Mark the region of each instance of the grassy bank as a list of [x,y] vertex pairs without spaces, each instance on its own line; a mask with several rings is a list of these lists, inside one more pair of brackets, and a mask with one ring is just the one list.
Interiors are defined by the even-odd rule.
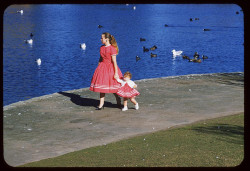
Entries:
[[23,165],[20,167],[104,167],[183,167],[201,167],[199,166],[212,167],[236,166],[241,163],[244,157],[244,113],[230,116],[204,121],[178,128],[175,128],[139,136],[113,143],[66,154],[58,157],[47,159]]

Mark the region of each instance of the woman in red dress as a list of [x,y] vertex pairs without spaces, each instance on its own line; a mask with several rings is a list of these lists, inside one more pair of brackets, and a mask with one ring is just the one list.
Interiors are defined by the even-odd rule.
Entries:
[[117,82],[116,78],[122,78],[122,73],[119,68],[117,64],[116,57],[119,51],[116,40],[115,39],[110,33],[105,32],[104,34],[103,32],[101,39],[103,46],[101,46],[100,51],[100,57],[98,66],[95,71],[92,78],[91,83],[89,90],[96,92],[100,92],[100,103],[97,109],[98,110],[104,109],[104,103],[105,93],[112,93],[115,95],[116,99],[118,105],[121,105],[121,100],[119,96],[116,93],[120,87],[121,86],[119,82]]

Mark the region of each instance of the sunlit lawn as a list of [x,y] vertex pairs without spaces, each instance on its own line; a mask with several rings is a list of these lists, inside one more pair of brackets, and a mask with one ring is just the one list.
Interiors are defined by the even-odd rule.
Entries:
[[210,120],[203,121],[183,127],[170,129],[153,133],[135,137],[106,145],[90,148],[75,152],[70,153],[57,157],[43,160],[24,165],[21,167],[76,167],[155,167],[198,167],[202,166],[209,167],[237,166],[241,163],[244,157],[244,113]]

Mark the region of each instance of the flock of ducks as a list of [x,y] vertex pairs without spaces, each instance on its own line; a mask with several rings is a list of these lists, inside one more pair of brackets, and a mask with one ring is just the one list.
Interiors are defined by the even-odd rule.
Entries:
[[[192,59],[189,57],[185,55],[182,55],[183,59],[188,59],[189,62],[201,63],[202,62],[200,58],[200,54],[199,56],[198,52],[194,52],[196,53],[192,56],[195,58]],[[205,59],[208,59],[208,57],[204,55],[202,55],[203,62]]]

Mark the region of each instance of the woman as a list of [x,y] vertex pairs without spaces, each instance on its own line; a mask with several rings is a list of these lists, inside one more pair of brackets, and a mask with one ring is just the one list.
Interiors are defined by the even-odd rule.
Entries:
[[95,71],[92,78],[90,88],[88,88],[92,91],[96,92],[100,92],[100,103],[97,109],[98,110],[104,109],[104,103],[105,93],[112,93],[115,95],[116,99],[118,105],[121,105],[121,101],[120,97],[116,94],[121,85],[117,82],[116,78],[122,78],[122,73],[117,65],[116,57],[119,51],[117,43],[114,37],[109,33],[106,32],[102,34],[101,39],[102,44],[104,44],[100,49],[100,57],[98,66]]

